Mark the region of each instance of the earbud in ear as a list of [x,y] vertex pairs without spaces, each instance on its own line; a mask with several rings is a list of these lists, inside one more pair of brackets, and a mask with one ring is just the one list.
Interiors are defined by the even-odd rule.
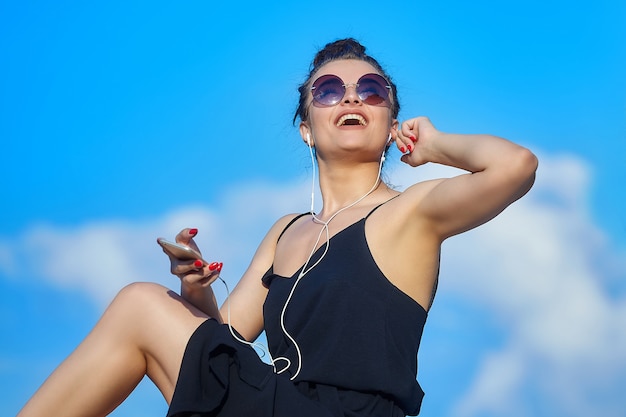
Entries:
[[381,162],[384,162],[386,158],[385,157],[385,153],[392,140],[392,133],[390,132],[386,143],[385,146],[385,150],[384,148],[383,153],[381,156]]
[[307,139],[307,143],[309,147],[311,146],[310,133],[307,133],[306,137]]

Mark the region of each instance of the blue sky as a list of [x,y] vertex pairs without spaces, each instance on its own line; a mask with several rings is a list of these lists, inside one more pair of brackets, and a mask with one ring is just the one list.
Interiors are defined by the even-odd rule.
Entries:
[[[178,5],[170,2],[4,2],[0,4],[0,190],[0,365],[1,415],[14,415],[40,383],[89,331],[113,295],[128,282],[147,280],[178,287],[154,238],[174,235],[181,227],[199,227],[199,240],[207,257],[224,262],[223,276],[233,287],[267,228],[282,213],[307,211],[311,164],[291,120],[297,99],[296,91],[316,50],[329,41],[348,36],[359,38],[394,77],[400,91],[401,119],[426,114],[440,130],[463,133],[493,133],[526,145],[539,155],[541,164],[535,188],[494,222],[444,244],[440,289],[427,325],[420,354],[419,379],[426,393],[422,416],[623,416],[626,381],[626,190],[626,5],[620,1],[599,1],[576,5],[566,1],[480,2],[426,2],[273,2],[251,5],[190,1]],[[166,404],[150,383],[144,383],[113,415],[164,416]],[[388,158],[386,177],[400,188],[422,179],[455,173],[432,165],[414,169],[401,166],[398,153]]]

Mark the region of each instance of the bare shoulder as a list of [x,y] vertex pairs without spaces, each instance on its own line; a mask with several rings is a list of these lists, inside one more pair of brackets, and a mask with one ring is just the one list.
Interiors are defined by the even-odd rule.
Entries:
[[398,199],[400,204],[408,207],[410,206],[414,207],[419,206],[420,202],[435,188],[443,182],[446,181],[446,178],[441,178],[437,179],[434,179],[422,181],[418,183],[412,185],[405,190],[400,195]]
[[267,238],[271,240],[276,244],[278,239],[283,232],[290,224],[292,222],[297,218],[303,214],[301,213],[292,213],[283,216],[276,221],[268,233]]
[[278,219],[271,227],[259,245],[254,255],[246,272],[242,278],[240,284],[247,281],[260,282],[260,278],[264,272],[270,268],[273,264],[278,240],[281,234],[293,219],[295,219],[299,214],[288,214]]
[[385,214],[381,216],[401,227],[405,227],[406,222],[413,222],[419,219],[419,209],[420,205],[433,189],[446,180],[442,178],[423,181],[415,184],[400,192],[398,196],[384,204],[377,210]]
[[281,217],[272,225],[259,247],[253,259],[253,262],[260,257],[266,258],[264,263],[270,262],[273,260],[276,247],[279,238],[282,233],[289,224],[291,222],[301,214],[296,213],[288,214]]

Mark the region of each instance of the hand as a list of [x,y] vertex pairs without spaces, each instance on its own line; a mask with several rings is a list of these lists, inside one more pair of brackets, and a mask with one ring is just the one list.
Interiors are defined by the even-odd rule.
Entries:
[[[208,263],[201,258],[196,260],[180,259],[165,251],[170,259],[171,265],[171,273],[180,279],[183,290],[191,290],[210,286],[218,277],[224,264],[216,262]],[[199,230],[186,228],[179,232],[175,239],[176,243],[188,246],[200,254],[201,253],[193,238]]]
[[395,141],[398,148],[402,153],[401,161],[411,166],[415,167],[433,161],[432,155],[433,143],[441,133],[433,125],[428,118],[423,116],[410,119],[402,122],[400,128],[396,133]]

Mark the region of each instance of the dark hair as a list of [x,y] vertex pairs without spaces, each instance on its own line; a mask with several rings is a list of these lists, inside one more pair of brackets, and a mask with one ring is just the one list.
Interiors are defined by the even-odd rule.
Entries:
[[388,81],[391,87],[391,96],[392,94],[391,107],[392,117],[397,118],[399,112],[400,106],[397,95],[397,90],[395,85],[383,69],[376,59],[366,54],[366,48],[353,38],[346,38],[329,43],[315,55],[314,59],[310,66],[309,74],[305,82],[300,85],[298,89],[300,94],[299,103],[293,118],[294,125],[298,117],[303,121],[308,120],[308,108],[307,104],[310,87],[314,74],[324,65],[332,61],[347,59],[361,60],[370,64]]

